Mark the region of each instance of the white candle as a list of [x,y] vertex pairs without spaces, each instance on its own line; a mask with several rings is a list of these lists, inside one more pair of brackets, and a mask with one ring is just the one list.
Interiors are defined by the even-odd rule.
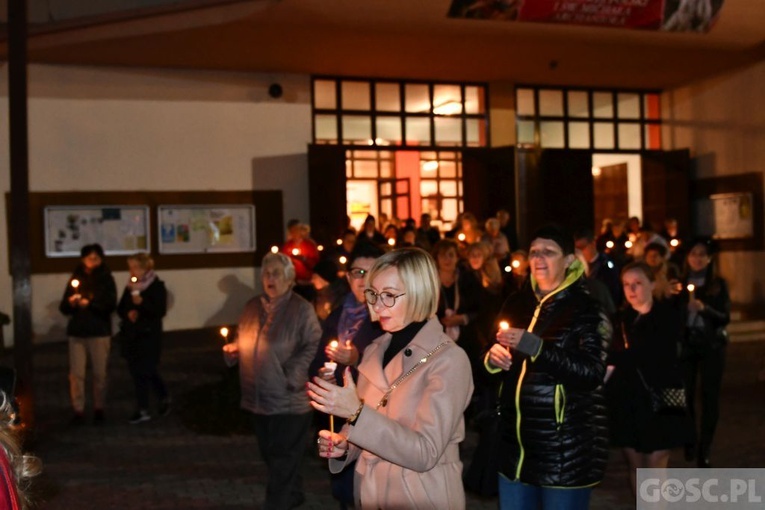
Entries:
[[229,334],[229,329],[225,326],[220,328],[220,334],[223,338],[225,344],[226,343],[228,342],[227,338]]
[[689,294],[691,300],[694,299],[695,285],[693,284],[688,284],[687,287]]
[[80,299],[80,294],[78,293],[78,289],[80,285],[80,281],[74,278],[71,282],[71,286],[72,286],[75,292],[74,296],[76,299]]

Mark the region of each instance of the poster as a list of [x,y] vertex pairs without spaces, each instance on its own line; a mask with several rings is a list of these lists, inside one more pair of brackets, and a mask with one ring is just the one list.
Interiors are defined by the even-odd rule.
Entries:
[[149,210],[147,206],[51,206],[44,209],[46,257],[79,257],[81,247],[88,244],[99,243],[103,247],[106,255],[128,255],[140,251],[148,252],[150,248],[149,243]]
[[737,193],[717,194],[709,196],[709,198],[698,201],[696,205],[696,214],[699,233],[717,239],[741,239],[752,238],[754,234],[753,201],[753,195],[749,193]]
[[453,0],[448,17],[566,24],[685,32],[689,31],[704,32],[710,30],[717,18],[724,0]]
[[253,205],[197,205],[193,206],[159,206],[158,213],[160,240],[159,252],[165,254],[223,252],[254,252],[256,248],[255,243],[255,214]]

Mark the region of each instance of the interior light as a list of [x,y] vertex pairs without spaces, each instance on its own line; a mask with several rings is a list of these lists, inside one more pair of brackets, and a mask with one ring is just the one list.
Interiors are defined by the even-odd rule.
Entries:
[[425,171],[430,172],[435,171],[439,168],[439,164],[438,161],[430,160],[431,161],[426,161],[422,162],[421,167],[423,171]]
[[457,101],[448,101],[444,103],[433,108],[433,113],[437,115],[451,115],[460,114],[462,111],[462,106],[461,102]]
[[592,168],[592,176],[594,177],[598,177],[601,175],[602,171],[600,167],[594,166]]

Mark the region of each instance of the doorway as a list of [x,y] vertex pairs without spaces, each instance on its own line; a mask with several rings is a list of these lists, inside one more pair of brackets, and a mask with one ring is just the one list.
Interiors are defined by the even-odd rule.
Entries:
[[643,218],[642,203],[642,180],[641,176],[642,162],[640,154],[629,154],[623,153],[613,154],[593,153],[592,158],[594,218],[593,232],[599,232],[607,219],[615,224],[623,224],[630,217]]

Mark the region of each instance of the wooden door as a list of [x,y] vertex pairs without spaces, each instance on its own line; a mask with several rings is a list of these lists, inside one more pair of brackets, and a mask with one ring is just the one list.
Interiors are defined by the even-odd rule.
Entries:
[[308,150],[309,207],[312,236],[319,244],[328,245],[334,241],[342,232],[345,226],[347,212],[346,197],[346,161],[345,150],[340,146],[310,144]]
[[517,227],[516,200],[515,147],[501,147],[499,148],[477,148],[463,149],[462,154],[463,210],[472,213],[480,220],[494,217],[499,209],[507,209],[512,215]]
[[628,166],[625,162],[620,164],[610,165],[593,168],[594,202],[594,216],[595,220],[592,226],[594,232],[598,232],[604,219],[609,218],[615,221],[628,219],[629,213],[628,202],[629,198],[628,185]]
[[681,232],[688,232],[690,225],[690,204],[689,200],[690,168],[690,155],[688,149],[670,151],[651,151],[643,153],[641,174],[642,182],[642,195],[643,223],[658,232],[662,229],[665,218],[676,218]]

